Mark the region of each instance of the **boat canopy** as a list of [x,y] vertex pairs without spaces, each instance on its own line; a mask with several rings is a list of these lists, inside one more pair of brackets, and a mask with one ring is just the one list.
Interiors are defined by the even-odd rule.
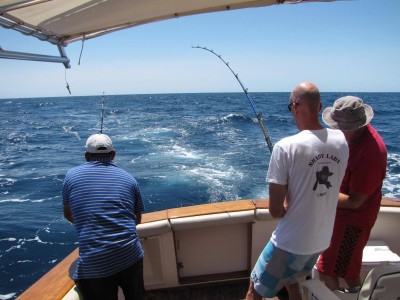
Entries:
[[6,51],[0,48],[0,58],[21,59],[39,60],[40,56],[45,61],[61,62],[67,65],[67,59],[63,47],[74,41],[85,40],[119,30],[163,20],[198,14],[245,8],[266,6],[280,4],[288,4],[314,2],[330,2],[336,0],[183,0],[59,0],[0,0],[0,26],[17,31],[29,36],[33,36],[39,39],[56,45],[59,49],[61,57],[60,61],[49,56]]

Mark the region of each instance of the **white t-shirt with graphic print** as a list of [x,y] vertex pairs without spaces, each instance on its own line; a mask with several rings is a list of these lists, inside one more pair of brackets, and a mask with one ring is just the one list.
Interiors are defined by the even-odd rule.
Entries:
[[304,130],[297,134],[280,140],[274,147],[269,166],[266,182],[289,186],[285,201],[287,208],[285,216],[281,220],[272,235],[271,240],[276,247],[294,254],[303,255],[309,255],[323,251],[329,246],[332,233],[338,199],[339,190],[346,168],[349,155],[348,145],[343,134],[340,130],[335,130],[326,128],[319,130]]

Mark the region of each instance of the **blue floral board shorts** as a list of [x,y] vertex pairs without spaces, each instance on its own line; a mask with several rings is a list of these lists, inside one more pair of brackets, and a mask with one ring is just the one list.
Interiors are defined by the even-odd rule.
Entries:
[[270,241],[269,241],[257,261],[251,274],[251,279],[255,289],[259,295],[269,298],[273,297],[286,285],[297,283],[297,278],[306,276],[311,273],[320,253],[309,255],[298,255],[287,252],[278,248]]

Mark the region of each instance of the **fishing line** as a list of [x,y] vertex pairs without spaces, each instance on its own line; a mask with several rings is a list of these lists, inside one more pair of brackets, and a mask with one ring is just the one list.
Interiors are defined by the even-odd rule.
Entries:
[[102,104],[101,117],[101,121],[100,134],[104,133],[103,132],[103,127],[104,111],[104,91],[103,93],[102,100]]
[[85,38],[85,36],[83,36],[81,48],[80,54],[79,58],[78,65],[80,65],[82,55],[84,46]]
[[65,79],[66,87],[70,95],[71,95],[71,92],[70,87],[67,81],[67,75],[66,74],[67,70],[65,67]]
[[248,89],[244,87],[244,86],[239,77],[237,73],[235,73],[229,65],[229,62],[226,62],[222,57],[212,50],[205,47],[196,46],[192,46],[192,48],[202,49],[207,51],[213,54],[219,58],[229,69],[235,77],[239,83],[243,90],[247,98],[250,103],[259,123],[270,151],[272,154],[273,145],[267,132],[266,128],[262,119],[262,113],[258,112],[254,103],[251,99],[248,94]]

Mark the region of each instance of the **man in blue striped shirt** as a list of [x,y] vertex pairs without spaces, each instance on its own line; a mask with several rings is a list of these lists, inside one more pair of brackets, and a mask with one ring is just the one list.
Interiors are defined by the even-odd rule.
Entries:
[[122,288],[126,299],[143,299],[144,295],[143,270],[143,252],[135,226],[141,222],[141,215],[144,210],[144,206],[138,184],[134,177],[113,163],[116,152],[113,147],[111,139],[106,134],[94,134],[87,139],[85,157],[87,162],[68,171],[64,180],[63,191],[64,217],[75,225],[79,244],[79,255],[77,269],[73,277],[79,290],[82,294],[85,300],[112,300],[118,298],[118,285]]

